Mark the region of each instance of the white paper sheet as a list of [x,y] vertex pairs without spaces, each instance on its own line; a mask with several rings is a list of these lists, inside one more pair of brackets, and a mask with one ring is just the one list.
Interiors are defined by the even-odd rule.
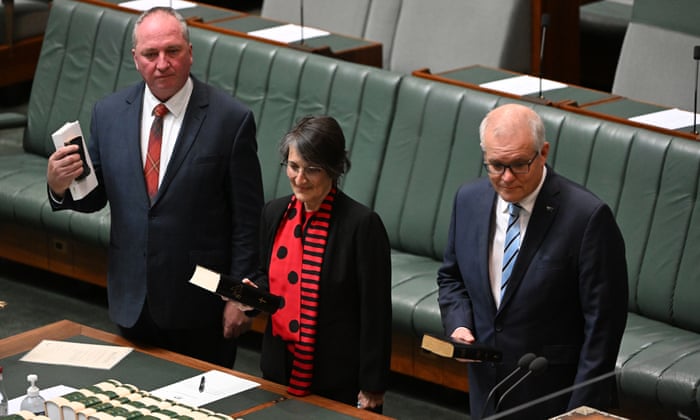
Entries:
[[302,28],[300,25],[292,24],[286,24],[278,26],[249,32],[248,35],[285,43],[290,43],[298,41],[302,39],[309,39],[329,35],[329,32],[306,26],[303,27],[303,35],[302,32]]
[[200,266],[196,266],[195,272],[189,282],[193,284],[203,288],[211,292],[216,293],[219,284],[220,278],[220,274]]
[[170,7],[176,10],[186,9],[189,8],[196,7],[197,4],[192,2],[180,0],[133,0],[120,3],[119,2],[119,6],[127,8],[141,11],[145,11],[150,9],[154,7]]
[[20,361],[60,365],[64,365],[109,370],[130,353],[133,349],[129,347],[102,345],[78,343],[49,340],[42,340],[39,344],[21,358]]
[[[481,87],[522,96],[535,93],[539,93],[540,80],[539,78],[527,75],[523,75],[480,84]],[[542,92],[567,87],[566,84],[546,79],[542,79]]]
[[[63,385],[59,385],[51,387],[44,389],[40,389],[40,395],[45,401],[57,397],[67,394],[76,390],[75,388]],[[12,399],[8,403],[8,414],[16,414],[19,410],[20,412],[21,402],[27,395],[25,394]],[[40,382],[41,378],[38,379],[37,384],[40,388],[41,384]],[[28,382],[26,386],[29,386]]]
[[[158,397],[173,400],[194,407],[198,407],[229,396],[260,386],[259,383],[251,381],[223,372],[215,370],[212,370],[152,391],[151,394]],[[204,377],[204,385],[200,391],[201,382]]]
[[[693,124],[693,112],[673,108],[671,109],[645,114],[629,118],[630,121],[646,124],[669,129],[677,129],[687,127],[691,127]],[[696,117],[698,122],[700,122],[700,118]]]

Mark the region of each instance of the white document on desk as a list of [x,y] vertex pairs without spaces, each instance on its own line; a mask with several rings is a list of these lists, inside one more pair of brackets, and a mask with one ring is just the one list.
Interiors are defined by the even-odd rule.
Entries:
[[120,3],[119,2],[119,6],[140,11],[145,11],[157,6],[160,7],[170,7],[176,10],[191,8],[197,6],[197,4],[192,2],[180,0],[134,0]]
[[248,32],[248,35],[275,41],[286,43],[290,43],[302,40],[303,39],[309,39],[329,35],[329,32],[307,26],[301,27],[300,25],[292,24],[286,24],[269,28]]
[[241,392],[260,386],[259,383],[241,378],[227,373],[215,370],[211,370],[201,374],[197,375],[152,391],[151,394],[158,397],[174,401],[194,407],[198,407]]
[[543,92],[556,89],[567,87],[566,84],[546,79],[542,79],[527,75],[522,75],[480,84],[479,86],[485,88],[521,96],[537,93],[540,91],[540,80],[541,80]]
[[19,360],[27,362],[74,366],[89,368],[109,370],[130,353],[133,349],[128,347],[80,343],[49,340],[43,340]]
[[681,110],[677,108],[664,110],[641,115],[629,118],[630,121],[651,125],[673,130],[692,126],[694,122],[693,112]]

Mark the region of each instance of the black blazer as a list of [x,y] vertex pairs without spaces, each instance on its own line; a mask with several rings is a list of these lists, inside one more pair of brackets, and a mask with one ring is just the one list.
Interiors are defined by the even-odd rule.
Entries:
[[[312,392],[353,405],[360,390],[382,392],[388,388],[391,348],[391,273],[390,246],[384,225],[378,215],[338,190],[334,204],[320,282],[317,337]],[[257,280],[261,286],[269,289],[267,275],[274,237],[291,196],[271,200],[264,208],[260,228],[261,277]],[[284,343],[271,333],[271,322],[268,323],[264,338],[261,359],[261,369],[265,378],[288,385],[291,362]]]

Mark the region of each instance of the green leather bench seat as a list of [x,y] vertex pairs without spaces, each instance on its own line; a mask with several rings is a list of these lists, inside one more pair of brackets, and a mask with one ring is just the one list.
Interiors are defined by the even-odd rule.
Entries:
[[700,338],[697,333],[678,328],[671,327],[667,324],[632,313],[630,313],[621,351],[618,360],[618,367],[622,368],[619,378],[620,387],[628,394],[642,396],[665,406],[672,407],[679,407],[692,418],[697,418],[698,395],[697,391],[699,384],[697,370],[700,365]]
[[[503,97],[235,37],[194,28],[190,32],[195,54],[194,75],[238,97],[253,109],[258,126],[259,149],[266,200],[289,193],[289,184],[279,164],[278,141],[300,116],[323,112],[337,117],[345,132],[353,167],[342,181],[344,190],[380,213],[392,244],[392,298],[394,334],[418,338],[425,332],[442,333],[435,279],[445,245],[454,193],[461,183],[484,175],[477,128],[484,115],[499,104],[512,101]],[[626,240],[630,287],[629,304],[630,317],[618,359],[621,394],[697,415],[700,404],[700,319],[697,309],[700,298],[700,244],[700,184],[700,143],[539,105],[531,105],[542,115],[551,145],[549,163],[558,172],[588,187],[612,206]],[[54,149],[49,135],[65,122],[78,119],[88,136],[92,104],[99,98],[138,79],[130,52],[130,36],[135,15],[70,0],[54,0],[30,101],[23,153],[0,155],[0,223],[33,227],[104,250],[109,242],[109,208],[94,214],[50,211],[46,196],[46,158]]]

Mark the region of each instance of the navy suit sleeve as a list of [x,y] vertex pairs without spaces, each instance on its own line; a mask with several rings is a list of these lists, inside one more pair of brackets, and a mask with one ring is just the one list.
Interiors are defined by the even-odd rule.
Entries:
[[[626,324],[628,295],[628,282],[624,241],[610,209],[607,205],[601,205],[591,216],[586,227],[580,249],[579,264],[579,289],[580,301],[584,318],[584,341],[582,345],[575,382],[577,384],[609,373],[614,369],[620,341]],[[614,376],[607,381],[601,381],[600,386],[583,387],[573,392],[569,404],[570,410],[585,404],[609,407],[612,401],[600,401],[601,398],[610,398],[610,393],[600,387],[606,382],[614,388]]]
[[472,306],[470,297],[460,270],[455,249],[457,243],[457,239],[459,198],[460,193],[458,192],[454,201],[446,248],[444,254],[443,262],[438,272],[437,280],[438,286],[438,300],[445,334],[449,336],[457,327],[468,327],[474,335],[473,325]]
[[65,194],[62,200],[58,201],[53,197],[50,191],[48,191],[49,197],[49,201],[53,210],[71,209],[82,212],[94,212],[103,208],[106,204],[107,200],[102,179],[100,154],[98,148],[98,137],[97,132],[98,116],[96,111],[99,103],[93,107],[90,130],[90,136],[88,146],[88,152],[96,175],[98,180],[98,186],[84,198],[80,200],[73,200],[70,190],[66,190]]
[[232,193],[230,197],[234,221],[231,242],[232,251],[231,274],[240,278],[251,276],[256,267],[258,244],[258,225],[263,204],[263,196],[261,170],[257,154],[256,131],[253,114],[249,110],[235,136],[230,167],[230,180]]

